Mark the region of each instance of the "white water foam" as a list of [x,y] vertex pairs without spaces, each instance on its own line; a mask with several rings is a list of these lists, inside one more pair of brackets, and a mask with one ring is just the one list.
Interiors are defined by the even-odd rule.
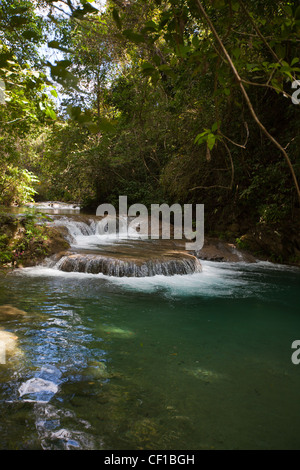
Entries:
[[34,277],[38,278],[43,277],[59,277],[67,280],[74,279],[93,279],[97,282],[106,281],[119,287],[126,290],[138,292],[150,293],[162,290],[169,294],[183,296],[200,296],[229,297],[239,291],[243,296],[249,294],[251,289],[248,281],[242,278],[243,268],[237,269],[237,264],[210,262],[202,262],[203,271],[200,273],[170,276],[158,275],[151,277],[117,277],[107,276],[102,273],[98,274],[71,272],[65,272],[47,267],[40,266],[20,269],[14,273],[16,275]]
[[280,265],[276,265],[268,262],[249,263],[224,263],[205,261],[201,261],[202,267],[202,272],[192,274],[168,276],[158,275],[151,277],[117,277],[107,276],[101,273],[97,274],[72,272],[68,273],[47,267],[40,266],[20,269],[15,271],[14,275],[34,277],[59,277],[66,280],[87,279],[97,282],[107,282],[127,291],[135,292],[148,293],[161,292],[168,296],[177,297],[190,296],[213,297],[241,297],[260,296],[265,289],[268,289],[268,283],[265,282],[265,276],[267,272],[281,271],[294,272],[295,268]]

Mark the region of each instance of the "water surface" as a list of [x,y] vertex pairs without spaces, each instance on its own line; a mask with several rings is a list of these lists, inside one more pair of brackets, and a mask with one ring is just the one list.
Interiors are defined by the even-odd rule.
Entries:
[[66,273],[45,267],[28,268],[0,277],[0,305],[10,304],[27,312],[24,318],[1,322],[0,327],[18,336],[17,349],[0,368],[0,448],[5,449],[172,449],[300,449],[299,399],[300,381],[300,367],[291,362],[291,343],[300,337],[299,294],[300,269],[263,263],[235,264],[203,262],[203,272],[184,276],[157,276],[149,278],[116,278],[90,274]]

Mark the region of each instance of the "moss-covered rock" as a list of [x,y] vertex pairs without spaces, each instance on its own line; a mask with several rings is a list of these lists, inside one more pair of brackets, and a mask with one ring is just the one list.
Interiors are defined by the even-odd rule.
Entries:
[[17,266],[19,267],[23,266],[24,267],[34,266],[40,263],[47,257],[68,249],[70,246],[60,231],[52,227],[46,227],[40,227],[40,236],[36,238],[30,240],[28,244],[26,249],[21,254],[19,258],[16,262]]
[[64,236],[61,230],[47,225],[36,216],[31,214],[27,214],[17,217],[13,215],[0,214],[0,266],[11,267],[32,266],[40,263],[44,258],[68,249],[69,245]]

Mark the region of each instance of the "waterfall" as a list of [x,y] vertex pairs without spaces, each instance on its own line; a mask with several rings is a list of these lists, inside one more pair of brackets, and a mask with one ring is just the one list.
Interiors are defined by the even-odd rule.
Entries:
[[101,273],[108,276],[121,277],[146,277],[158,275],[168,276],[194,274],[202,271],[202,267],[198,258],[180,249],[174,249],[174,242],[156,240],[152,241],[133,238],[127,231],[124,220],[119,219],[117,226],[118,233],[106,233],[99,235],[97,230],[99,219],[86,216],[58,217],[53,222],[54,226],[63,228],[67,239],[71,247],[70,251],[62,253],[51,259],[47,263],[49,267],[65,272],[74,272],[96,274]]
[[146,277],[158,275],[171,276],[178,274],[180,275],[191,274],[202,271],[201,262],[195,257],[191,255],[178,255],[178,258],[170,259],[145,260],[137,261],[127,260],[101,255],[75,254],[66,254],[58,261],[54,261],[50,267],[66,272],[74,272],[98,274],[101,273],[105,275],[119,277]]
[[72,217],[64,217],[55,219],[53,223],[55,227],[62,227],[68,230],[67,240],[73,245],[79,245],[84,244],[88,247],[95,244],[95,242],[104,244],[120,240],[133,239],[136,232],[132,230],[127,231],[127,220],[123,217],[119,217],[117,225],[117,233],[111,233],[107,230],[103,231],[106,233],[100,235],[98,229],[99,219],[83,216]]
[[54,220],[53,225],[56,227],[61,227],[66,228],[68,232],[67,239],[71,244],[76,244],[79,237],[88,237],[96,234],[96,222],[92,219],[87,221],[72,219],[65,217],[61,217],[63,218],[58,218]]

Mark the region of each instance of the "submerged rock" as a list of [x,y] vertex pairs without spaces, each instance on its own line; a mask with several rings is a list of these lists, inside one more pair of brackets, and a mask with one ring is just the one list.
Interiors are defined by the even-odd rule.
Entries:
[[4,330],[0,329],[0,339],[1,353],[3,353],[4,351],[5,358],[13,355],[18,351],[18,347],[17,343],[18,337],[12,333]]
[[18,309],[14,307],[11,305],[4,305],[0,306],[0,321],[4,321],[13,319],[16,317],[22,317],[26,315],[26,312]]
[[194,367],[196,368],[185,369],[185,372],[194,377],[204,382],[209,383],[213,381],[223,380],[227,377],[225,375],[211,370],[205,369],[201,367]]
[[114,326],[110,325],[112,326],[105,326],[100,328],[100,330],[109,335],[110,335],[122,338],[132,338],[136,335],[135,334],[133,331],[126,329]]

